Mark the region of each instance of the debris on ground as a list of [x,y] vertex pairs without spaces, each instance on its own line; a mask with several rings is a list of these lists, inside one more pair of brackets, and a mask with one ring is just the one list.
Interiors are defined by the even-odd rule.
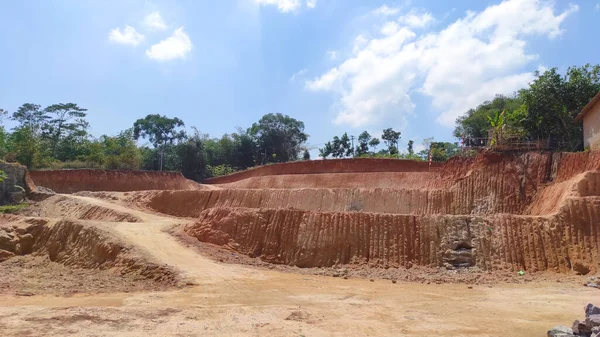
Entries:
[[575,336],[596,337],[600,337],[600,308],[590,303],[584,307],[585,316],[585,320],[575,320],[571,328],[564,326],[556,326],[547,332],[547,337],[570,337]]

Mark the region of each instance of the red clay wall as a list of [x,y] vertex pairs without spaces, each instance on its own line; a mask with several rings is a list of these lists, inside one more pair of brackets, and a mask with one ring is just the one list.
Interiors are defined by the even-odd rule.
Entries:
[[50,170],[46,171],[30,171],[31,178],[36,185],[46,187],[51,189],[58,193],[73,193],[81,191],[120,191],[159,190],[185,190],[200,189],[202,185],[187,179],[177,172],[124,171],[98,170]]
[[[320,160],[274,164],[255,168],[225,176],[208,179],[203,183],[212,184],[223,184],[230,183],[253,177],[280,175],[301,174],[334,173],[386,172],[429,172],[429,163],[410,160],[386,159],[356,158],[358,159],[340,159]],[[437,168],[443,165],[440,163],[432,163],[432,167]]]

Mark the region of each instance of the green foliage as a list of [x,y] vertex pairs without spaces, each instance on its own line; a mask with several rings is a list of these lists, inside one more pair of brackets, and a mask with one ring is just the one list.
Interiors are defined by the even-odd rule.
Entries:
[[206,167],[208,174],[209,177],[216,177],[231,174],[237,171],[230,166],[226,165],[219,165],[215,166],[207,165]]
[[303,153],[302,160],[306,161],[310,160],[310,154],[308,150],[306,148]]
[[[536,72],[535,78],[528,87],[511,96],[505,96],[499,95],[490,102],[486,102],[474,109],[469,110],[462,116],[457,119],[454,136],[458,138],[487,138],[490,127],[494,130],[492,142],[496,142],[497,135],[501,132],[503,138],[519,138],[525,140],[550,140],[550,146],[554,149],[573,151],[583,150],[582,123],[573,123],[574,118],[582,109],[600,90],[600,65],[588,65],[569,67],[564,74],[560,74],[557,68],[550,69],[542,73]],[[502,121],[497,120],[502,111],[506,111]]]
[[414,154],[413,145],[414,147],[414,142],[413,140],[409,140],[407,148],[408,152],[409,155],[413,155]]
[[398,143],[400,138],[401,132],[395,132],[392,128],[388,128],[383,130],[383,133],[382,138],[387,146],[388,146],[388,152],[392,155],[398,154]]
[[22,210],[28,206],[28,203],[24,202],[23,202],[16,205],[8,205],[0,206],[0,213],[9,214],[17,213],[18,212]]
[[262,117],[258,122],[253,124],[247,131],[248,135],[253,139],[257,149],[257,161],[263,164],[273,162],[284,162],[297,160],[305,142],[309,136],[304,131],[304,123],[289,116],[280,113],[274,114],[270,113]]

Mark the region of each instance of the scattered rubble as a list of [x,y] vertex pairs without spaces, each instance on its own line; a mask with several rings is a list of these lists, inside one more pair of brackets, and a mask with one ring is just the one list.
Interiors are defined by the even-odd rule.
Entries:
[[585,319],[581,321],[579,320],[575,320],[571,328],[564,326],[556,326],[547,332],[547,337],[568,337],[575,336],[596,337],[600,337],[600,308],[590,303],[584,307]]

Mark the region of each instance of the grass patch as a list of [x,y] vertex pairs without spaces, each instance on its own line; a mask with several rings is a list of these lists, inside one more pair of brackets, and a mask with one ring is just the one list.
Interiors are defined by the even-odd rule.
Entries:
[[8,205],[0,206],[0,213],[7,214],[12,214],[17,212],[27,207],[28,206],[28,202],[24,202],[16,205]]

